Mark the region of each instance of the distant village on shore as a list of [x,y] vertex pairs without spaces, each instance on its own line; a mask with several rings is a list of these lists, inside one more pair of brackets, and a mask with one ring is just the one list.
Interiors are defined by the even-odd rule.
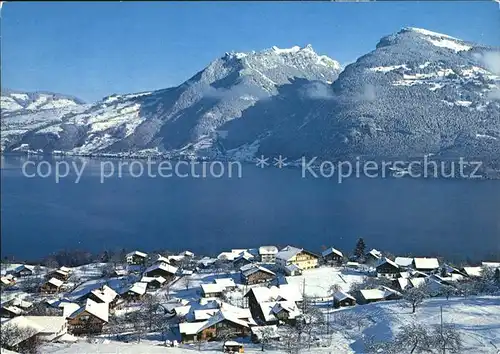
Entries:
[[[45,264],[22,264],[3,261],[1,271],[2,300],[0,312],[2,327],[1,345],[5,352],[37,353],[46,345],[71,344],[84,340],[108,338],[132,345],[153,337],[166,347],[200,350],[208,343],[220,342],[220,350],[227,352],[243,352],[246,347],[280,349],[285,352],[297,352],[304,348],[333,346],[331,337],[345,329],[362,328],[370,318],[366,313],[362,316],[343,310],[357,308],[377,302],[405,303],[414,314],[427,299],[469,298],[475,296],[500,296],[500,260],[485,260],[479,264],[455,265],[438,258],[393,256],[374,249],[367,249],[363,239],[359,239],[353,252],[347,257],[346,252],[330,246],[319,253],[290,245],[281,249],[266,245],[250,249],[229,249],[212,258],[187,251],[176,254],[150,254],[137,250],[116,256],[105,254],[99,261],[81,265],[61,264],[54,260]],[[367,353],[379,344],[366,343]]]

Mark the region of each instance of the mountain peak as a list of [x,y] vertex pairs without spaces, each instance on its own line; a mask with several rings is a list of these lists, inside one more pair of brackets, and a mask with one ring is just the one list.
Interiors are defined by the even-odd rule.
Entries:
[[411,27],[405,27],[396,33],[382,38],[377,45],[377,48],[383,47],[395,44],[407,42],[408,40],[412,41],[416,40],[425,43],[429,43],[437,47],[444,48],[456,52],[466,51],[470,50],[473,46],[463,40],[444,34],[421,28]]

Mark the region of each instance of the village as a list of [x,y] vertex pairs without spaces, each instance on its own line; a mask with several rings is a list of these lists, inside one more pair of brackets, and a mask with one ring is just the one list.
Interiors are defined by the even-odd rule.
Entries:
[[[138,250],[125,254],[122,259],[71,267],[63,265],[52,267],[34,264],[2,263],[1,343],[2,353],[139,352],[151,353],[156,352],[188,353],[201,351],[230,352],[270,351],[278,353],[318,352],[341,353],[383,353],[456,352],[496,353],[500,345],[500,261],[488,260],[475,264],[454,265],[442,259],[427,257],[394,256],[366,247],[363,239],[359,239],[352,253],[329,247],[317,252],[289,245],[280,249],[266,245],[248,249],[228,249],[213,257],[195,254],[189,251],[173,254],[146,253]],[[482,331],[478,336],[474,324],[481,327]],[[443,321],[443,307],[448,315]],[[430,329],[440,330],[437,335]]]

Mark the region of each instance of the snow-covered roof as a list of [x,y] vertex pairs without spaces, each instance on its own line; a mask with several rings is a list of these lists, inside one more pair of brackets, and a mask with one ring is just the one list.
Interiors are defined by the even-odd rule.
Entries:
[[148,257],[147,256],[147,254],[143,252],[137,251],[138,250],[131,252],[126,255],[127,259],[128,257],[137,256],[144,258]]
[[276,246],[261,246],[258,251],[260,255],[274,255],[278,253],[278,250]]
[[248,322],[245,321],[237,318],[234,314],[224,311],[219,311],[219,312],[210,318],[198,331],[199,332],[207,328],[209,328],[220,322],[225,321],[225,320],[241,326],[244,327],[249,327]]
[[484,267],[499,268],[500,268],[500,262],[482,262],[482,266]]
[[59,269],[66,273],[70,273],[71,272],[71,268],[63,266],[62,265]]
[[241,346],[243,345],[235,341],[226,341],[225,343],[224,341],[224,346]]
[[220,309],[203,309],[201,310],[193,310],[195,322],[196,321],[198,321],[207,320],[216,314],[219,310]]
[[291,259],[304,250],[302,248],[298,248],[291,246],[287,246],[281,250],[276,254],[276,258],[279,259],[287,261]]
[[339,257],[343,257],[343,256],[342,252],[332,247],[330,247],[322,252],[322,257],[325,257],[333,253],[334,254],[338,255]]
[[245,277],[247,277],[250,275],[260,271],[267,273],[271,275],[275,275],[275,273],[264,267],[254,264],[250,264],[240,268],[240,270]]
[[23,310],[20,308],[16,306],[2,306],[2,308],[16,315],[19,315],[23,313]]
[[421,270],[431,270],[439,268],[439,263],[437,259],[438,258],[414,258],[414,264],[416,269]]
[[179,324],[179,332],[182,334],[189,335],[193,335],[199,332],[202,327],[205,326],[208,321],[203,321],[205,322],[194,322],[190,323],[188,322],[184,322]]
[[25,309],[29,308],[34,305],[32,304],[34,303],[25,300],[19,299],[21,298],[16,297],[11,303],[12,306],[16,306],[20,308]]
[[35,267],[30,265],[21,265],[17,267],[12,271],[15,273],[17,273],[23,270],[28,270],[33,272]]
[[158,254],[158,255],[155,256],[155,262],[160,262],[167,263],[168,265],[169,261],[170,263],[169,258],[163,256]]
[[384,257],[379,260],[377,264],[377,268],[379,266],[387,263],[396,268],[399,268],[398,264],[397,264],[393,261],[388,258]]
[[149,283],[153,281],[157,281],[161,284],[162,284],[167,280],[164,277],[160,276],[155,277],[151,277],[143,276],[140,281],[145,283]]
[[297,265],[293,263],[288,265],[285,268],[288,272],[289,273],[291,274],[297,271],[301,271],[301,268]]
[[53,286],[59,287],[63,285],[64,283],[64,282],[60,280],[55,278],[51,278],[48,282],[50,284],[55,285]]
[[201,284],[200,286],[202,290],[203,293],[206,294],[219,293],[225,290],[225,287],[222,286],[218,284]]
[[66,324],[66,318],[63,316],[24,316],[27,320],[35,324],[41,328],[40,333],[48,334],[52,334],[59,333]]
[[113,289],[106,285],[105,285],[101,288],[92,290],[91,293],[93,294],[104,303],[111,303],[118,295]]
[[216,284],[224,288],[233,287],[237,286],[232,278],[220,278],[214,280],[215,284]]
[[409,280],[410,284],[414,287],[418,287],[422,286],[426,284],[426,279],[428,278],[410,278]]
[[300,310],[297,306],[295,302],[291,301],[278,301],[280,302],[276,302],[272,309],[273,314],[278,314],[279,312],[284,311],[288,312],[288,318],[290,319],[294,319],[300,316],[301,315],[301,311]]
[[482,268],[478,266],[474,267],[463,267],[463,270],[467,276],[472,277],[480,277],[482,272]]
[[363,290],[360,290],[360,292],[364,299],[369,300],[385,299],[385,294],[386,294],[384,290],[378,289],[367,289]]
[[378,259],[379,258],[381,258],[382,254],[381,252],[375,249],[370,250],[367,254],[368,255],[370,255]]
[[183,255],[187,257],[194,257],[194,253],[188,250],[187,250],[183,252]]
[[360,266],[359,262],[349,261],[346,264],[347,267],[358,267]]
[[98,303],[90,299],[87,299],[85,305],[82,306],[67,318],[73,319],[77,317],[80,313],[86,312],[104,321],[104,322],[108,322],[109,312],[109,305],[106,303]]
[[303,300],[302,294],[296,285],[290,284],[283,284],[278,287],[276,286],[268,287],[260,286],[251,288],[246,294],[252,292],[259,303],[264,302],[277,301],[281,299],[290,301],[299,302]]
[[128,291],[135,293],[139,295],[142,295],[146,293],[147,285],[147,283],[141,282],[136,282],[127,289],[126,292],[130,292]]
[[175,267],[168,264],[161,263],[157,263],[147,268],[145,271],[146,274],[152,271],[159,269],[166,272],[175,275],[177,272],[178,270],[179,269]]
[[346,299],[350,299],[355,300],[355,298],[347,293],[343,291],[339,291],[335,293],[333,297],[338,301],[342,301]]
[[394,262],[399,266],[402,267],[407,267],[411,266],[413,262],[413,258],[405,257],[396,257]]

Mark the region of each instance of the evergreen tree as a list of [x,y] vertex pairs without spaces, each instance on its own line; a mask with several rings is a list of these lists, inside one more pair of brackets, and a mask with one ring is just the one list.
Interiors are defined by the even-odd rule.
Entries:
[[364,241],[363,238],[359,238],[356,244],[355,250],[354,251],[354,255],[358,258],[360,258],[364,256],[365,254],[365,250],[366,246]]

